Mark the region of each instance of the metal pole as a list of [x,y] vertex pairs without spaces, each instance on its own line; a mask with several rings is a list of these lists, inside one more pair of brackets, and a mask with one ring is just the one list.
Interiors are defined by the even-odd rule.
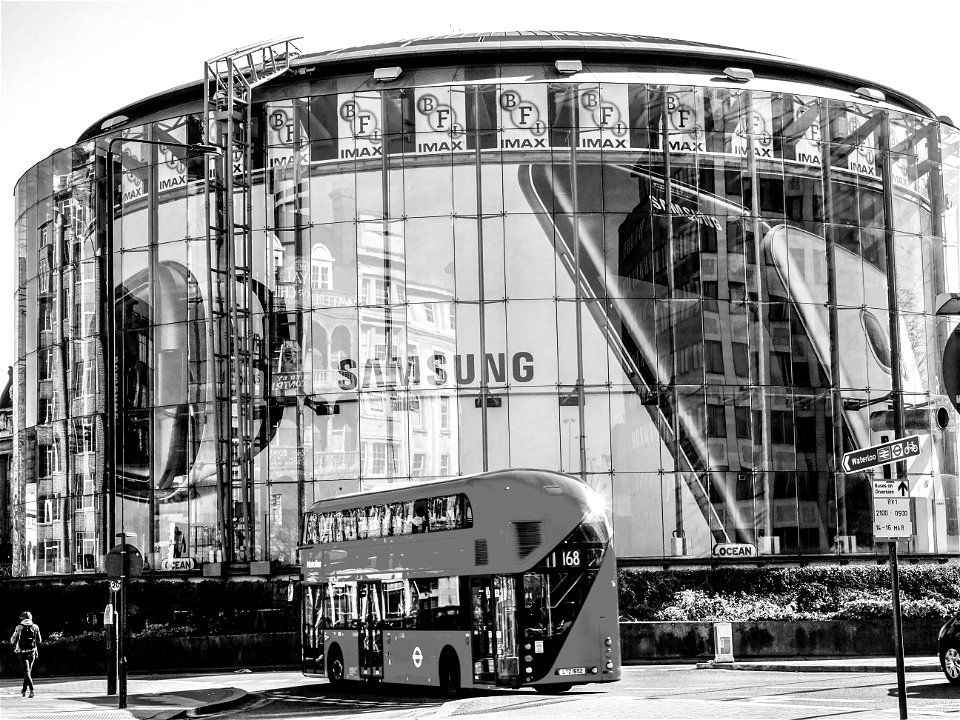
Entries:
[[821,160],[823,191],[824,233],[826,248],[828,318],[828,331],[830,347],[831,387],[831,414],[833,453],[832,467],[837,511],[837,534],[850,535],[847,519],[846,494],[846,474],[842,471],[843,441],[843,414],[840,375],[840,353],[836,266],[835,202],[833,184],[831,111],[826,102],[822,102],[819,117],[821,144]]
[[570,171],[572,214],[572,238],[574,254],[575,276],[575,325],[577,372],[576,387],[578,407],[578,423],[579,475],[582,482],[586,483],[586,450],[584,376],[582,327],[582,288],[583,282],[581,274],[579,225],[578,178],[577,167],[578,115],[578,86],[574,83],[570,87],[572,97],[569,135],[570,157]]
[[[757,311],[757,372],[756,391],[759,396],[761,446],[761,467],[759,471],[763,495],[760,523],[765,537],[771,537],[773,533],[773,503],[771,483],[771,453],[770,412],[767,394],[768,378],[769,350],[765,342],[764,293],[765,287],[764,278],[765,266],[763,257],[761,211],[759,193],[759,180],[753,123],[754,111],[751,91],[744,90],[742,96],[740,127],[746,138],[747,167],[750,180],[750,220],[754,252]],[[768,550],[773,553],[773,544]]]
[[108,661],[107,676],[107,695],[117,695],[117,689],[118,661],[117,648],[117,613],[112,609],[116,607],[117,600],[116,593],[113,591],[110,592],[110,607],[112,614],[111,618],[112,622],[106,626],[107,634]]
[[479,117],[479,111],[481,99],[480,86],[476,85],[474,89],[474,100],[473,117],[475,137],[475,170],[476,192],[478,272],[479,340],[480,390],[479,394],[481,414],[482,471],[486,472],[489,468],[487,399],[488,395],[485,326],[484,247],[483,236],[481,135]]
[[[104,311],[106,315],[107,334],[103,356],[106,391],[104,406],[106,425],[104,437],[106,447],[104,461],[105,480],[109,497],[106,502],[107,522],[107,537],[116,537],[116,510],[115,431],[116,378],[115,347],[116,318],[114,264],[114,158],[113,145],[124,138],[114,137],[108,144],[106,156],[106,174],[107,182],[106,201],[105,266]],[[105,547],[105,552],[110,549]]]
[[[667,93],[665,88],[662,97],[661,128],[661,148],[663,159],[663,176],[666,234],[668,258],[666,264],[668,292],[669,347],[670,367],[669,382],[673,399],[671,417],[671,453],[674,458],[680,457],[679,396],[676,389],[677,366],[676,339],[676,317],[674,313],[674,301],[676,297],[674,261],[676,256],[675,252],[673,227],[672,170],[669,141],[670,132]],[[674,537],[683,541],[685,537],[683,517],[683,481],[680,472],[673,472],[674,494],[674,512],[675,528],[673,532]],[[657,380],[662,383],[663,379],[658,374]],[[652,181],[649,194],[653,195]]]
[[908,720],[906,695],[902,624],[899,583],[899,575],[897,547],[897,540],[892,540],[889,544],[889,556],[893,605],[894,625],[894,640],[896,660],[899,715],[900,720]]
[[120,595],[119,599],[120,609],[117,626],[118,687],[119,691],[118,708],[124,710],[127,706],[127,677],[126,638],[128,577],[129,559],[126,546],[126,534],[121,532],[116,535],[122,548],[122,573],[120,579]]
[[[901,345],[898,302],[896,287],[897,280],[894,213],[893,161],[890,152],[890,112],[883,111],[880,133],[880,149],[881,153],[886,266],[891,366],[891,393],[895,438],[899,439],[905,437],[900,355]],[[894,622],[894,638],[900,719],[906,720],[907,715],[902,634],[902,624],[899,591],[899,573],[897,557],[897,540],[889,542],[889,551]],[[906,462],[896,462],[897,480],[907,481]]]

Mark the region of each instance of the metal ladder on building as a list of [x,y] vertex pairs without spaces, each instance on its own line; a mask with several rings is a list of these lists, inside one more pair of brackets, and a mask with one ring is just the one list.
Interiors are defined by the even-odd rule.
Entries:
[[256,391],[257,373],[262,372],[265,353],[262,328],[258,331],[254,314],[252,206],[253,164],[252,90],[290,70],[290,61],[301,53],[292,42],[301,38],[290,37],[237,48],[204,63],[204,142],[221,147],[223,156],[212,161],[205,174],[209,316],[209,344],[211,352],[213,389],[213,415],[220,540],[224,562],[240,562],[254,559],[253,480],[257,438],[256,420],[265,416],[265,394]]

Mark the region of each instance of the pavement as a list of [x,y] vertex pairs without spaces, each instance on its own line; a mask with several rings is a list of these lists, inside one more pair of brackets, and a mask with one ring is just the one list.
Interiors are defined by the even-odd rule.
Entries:
[[[71,720],[170,720],[174,718],[199,718],[241,705],[253,695],[302,685],[308,680],[298,671],[256,672],[241,671],[198,671],[194,673],[131,676],[128,681],[127,707],[123,710],[118,709],[118,697],[106,695],[106,680],[102,677],[35,678],[36,694],[35,698],[22,698],[20,692],[21,682],[12,678],[0,678],[0,716],[5,720],[38,720],[67,717]],[[832,658],[805,660],[738,661],[733,663],[699,663],[697,668],[777,672],[892,672],[895,666],[893,658]],[[907,672],[940,672],[937,657],[908,657],[905,663]],[[458,707],[465,701],[457,700],[442,705],[429,715],[436,717],[465,714],[466,708]],[[529,702],[540,705],[556,702],[552,699],[531,697]]]
[[[755,661],[711,662],[697,663],[697,669],[747,670],[773,672],[857,672],[862,673],[885,672],[896,672],[896,663],[894,657],[860,658],[851,658],[822,658],[798,660],[794,659],[776,659]],[[904,659],[904,672],[941,672],[939,657],[910,656]]]
[[27,720],[66,716],[73,720],[169,720],[173,718],[196,717],[228,709],[244,702],[250,694],[287,686],[305,680],[300,672],[273,672],[227,671],[220,673],[197,670],[197,674],[155,675],[137,675],[128,677],[127,707],[121,711],[118,706],[118,695],[106,695],[106,681],[103,676],[89,677],[34,678],[36,693],[35,698],[21,697],[22,681],[11,678],[0,678],[0,716],[5,720]]

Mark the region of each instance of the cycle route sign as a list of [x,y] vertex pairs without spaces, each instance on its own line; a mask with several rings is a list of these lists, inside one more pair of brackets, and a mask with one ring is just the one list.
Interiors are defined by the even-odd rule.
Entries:
[[842,461],[842,466],[845,472],[856,472],[900,461],[921,455],[921,445],[919,436],[915,435],[878,445],[854,451],[844,454]]

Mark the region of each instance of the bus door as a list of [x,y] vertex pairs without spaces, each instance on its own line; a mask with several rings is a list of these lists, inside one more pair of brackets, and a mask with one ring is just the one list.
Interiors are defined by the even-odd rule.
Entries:
[[359,658],[359,670],[361,678],[378,679],[383,678],[383,640],[381,603],[381,581],[376,581],[358,582],[359,608],[358,626]]
[[474,683],[516,684],[519,674],[519,660],[516,649],[516,607],[514,578],[509,576],[471,577],[472,635],[474,674]]

